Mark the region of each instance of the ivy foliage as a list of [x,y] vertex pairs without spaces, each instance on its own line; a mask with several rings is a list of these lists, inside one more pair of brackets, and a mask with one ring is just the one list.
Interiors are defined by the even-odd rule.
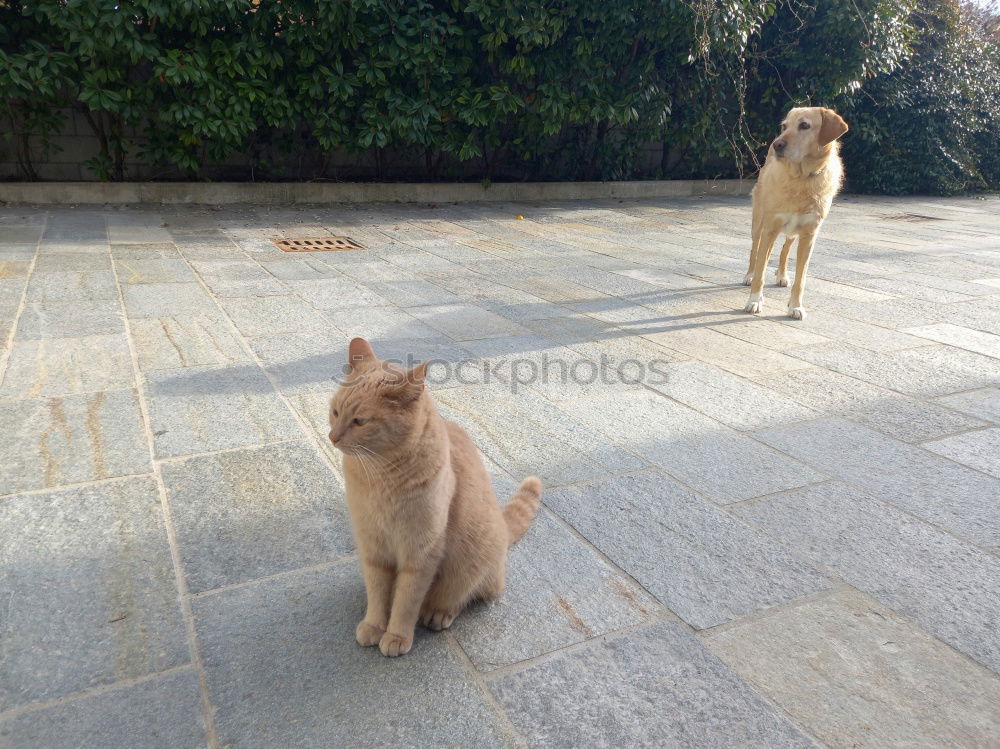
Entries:
[[[0,0],[0,114],[22,178],[37,178],[36,161],[51,150],[68,111],[77,110],[100,142],[99,153],[86,164],[102,180],[128,179],[127,163],[136,157],[198,179],[219,174],[218,166],[238,156],[254,179],[345,177],[325,168],[331,153],[351,153],[375,167],[377,178],[608,179],[733,176],[752,172],[784,109],[799,102],[848,107],[860,133],[855,151],[866,164],[884,146],[886,169],[905,157],[906,141],[892,120],[913,101],[912,83],[929,88],[920,100],[926,112],[969,115],[962,107],[977,105],[976,126],[961,137],[964,151],[949,147],[933,156],[961,161],[966,186],[996,184],[997,100],[967,90],[940,108],[923,65],[942,71],[957,58],[978,71],[970,43],[991,53],[995,71],[998,44],[985,30],[975,33],[950,0],[390,0]],[[908,189],[887,180],[860,184],[867,189]],[[645,147],[662,143],[662,159],[651,165]],[[934,179],[912,189],[954,189]],[[932,64],[923,52],[933,48],[944,56]],[[976,155],[993,146],[991,164]]]

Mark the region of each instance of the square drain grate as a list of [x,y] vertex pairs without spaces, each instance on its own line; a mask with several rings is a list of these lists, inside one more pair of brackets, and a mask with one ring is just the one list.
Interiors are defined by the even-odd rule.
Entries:
[[348,237],[339,236],[335,237],[297,238],[272,239],[273,243],[284,252],[311,252],[334,251],[363,250],[367,248]]

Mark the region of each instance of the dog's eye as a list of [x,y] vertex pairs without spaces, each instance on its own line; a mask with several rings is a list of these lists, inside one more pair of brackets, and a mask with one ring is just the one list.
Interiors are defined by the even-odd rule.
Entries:
[[810,123],[804,121],[799,124],[799,129],[802,130],[807,130],[811,128]]
[[355,418],[353,421],[354,424],[360,426],[368,422],[369,418]]

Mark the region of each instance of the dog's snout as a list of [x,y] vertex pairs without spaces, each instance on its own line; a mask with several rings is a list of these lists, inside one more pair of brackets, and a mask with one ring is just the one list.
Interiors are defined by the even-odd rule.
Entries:
[[773,141],[773,146],[776,152],[780,152],[784,150],[787,144],[783,138],[778,138]]

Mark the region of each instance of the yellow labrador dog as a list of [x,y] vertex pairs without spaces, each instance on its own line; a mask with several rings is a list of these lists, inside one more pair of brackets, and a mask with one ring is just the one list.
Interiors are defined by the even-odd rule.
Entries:
[[833,110],[821,107],[791,108],[781,125],[781,133],[770,145],[766,160],[752,193],[752,246],[749,268],[744,283],[752,288],[745,311],[753,314],[761,312],[766,269],[773,246],[779,234],[784,233],[786,238],[780,254],[776,283],[783,287],[788,285],[787,262],[792,242],[798,236],[795,279],[788,304],[788,315],[794,319],[804,319],[805,311],[802,303],[803,289],[809,259],[818,231],[829,211],[834,197],[841,185],[843,169],[837,139],[849,129],[847,123]]

